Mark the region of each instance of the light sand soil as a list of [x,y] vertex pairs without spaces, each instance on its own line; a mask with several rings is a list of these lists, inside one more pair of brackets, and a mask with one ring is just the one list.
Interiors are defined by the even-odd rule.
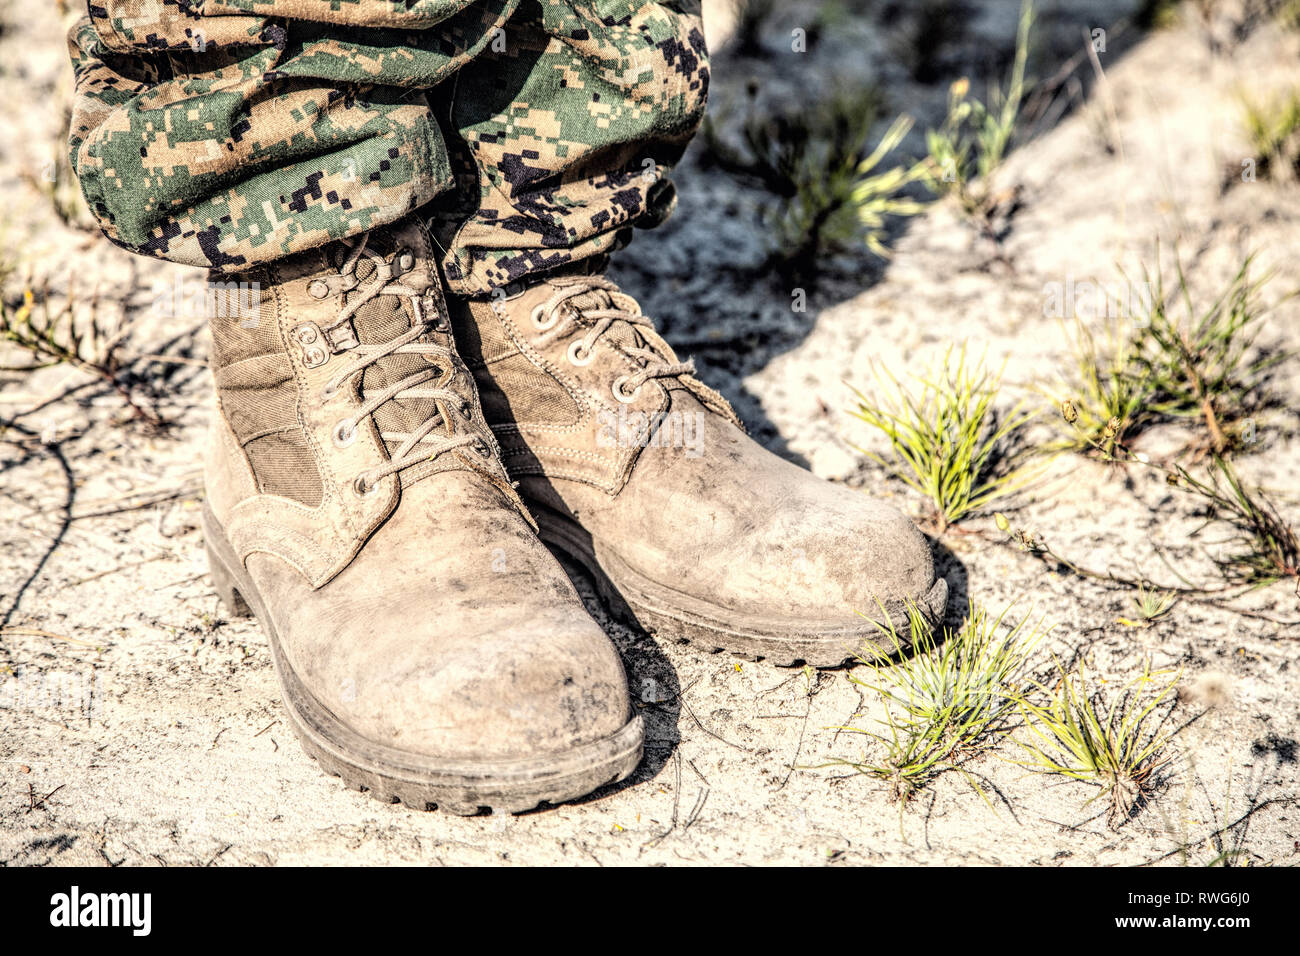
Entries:
[[[987,517],[941,543],[956,599],[1047,615],[1056,626],[1047,647],[1120,684],[1143,665],[1183,669],[1189,691],[1172,715],[1176,759],[1156,802],[1114,833],[1087,785],[1027,773],[1006,744],[969,768],[986,781],[987,804],[956,774],[942,778],[901,815],[880,785],[827,761],[861,756],[866,740],[835,728],[880,717],[879,706],[841,671],[812,674],[660,645],[597,614],[622,650],[649,729],[646,761],[631,781],[576,804],[513,817],[464,818],[388,807],[346,790],[302,755],[286,724],[264,639],[255,623],[225,621],[206,574],[198,525],[200,456],[211,388],[200,321],[151,311],[156,282],[201,281],[199,273],[132,257],[62,224],[31,184],[52,153],[67,76],[56,17],[7,2],[0,45],[0,169],[6,250],[60,287],[71,277],[137,323],[129,348],[192,360],[155,366],[172,430],[159,435],[126,423],[117,397],[64,368],[0,377],[0,417],[11,422],[0,441],[0,615],[7,615],[0,641],[0,767],[0,862],[13,864],[542,863],[965,863],[1130,864],[1150,861],[1203,863],[1236,846],[1243,862],[1289,864],[1300,860],[1296,741],[1300,736],[1300,606],[1285,585],[1259,592],[1242,605],[1250,615],[1185,600],[1149,631],[1115,623],[1132,612],[1130,595],[1047,572],[1035,560],[1001,544]],[[879,441],[841,412],[874,357],[900,370],[925,368],[954,339],[985,347],[1018,387],[1048,378],[1064,364],[1060,328],[1043,314],[1043,286],[1073,277],[1115,278],[1114,264],[1150,260],[1153,239],[1179,243],[1199,295],[1217,292],[1248,247],[1277,272],[1268,297],[1300,286],[1300,198],[1294,186],[1248,183],[1220,195],[1221,168],[1245,156],[1234,90],[1269,91],[1297,83],[1297,36],[1265,28],[1232,53],[1213,57],[1194,24],[1111,44],[1086,102],[1011,156],[1004,182],[1023,186],[1023,204],[1000,253],[977,241],[949,204],[937,204],[900,231],[891,263],[845,258],[800,314],[790,310],[792,290],[754,273],[763,257],[752,192],[700,165],[697,145],[680,173],[681,212],[664,230],[643,236],[619,264],[619,275],[771,447],[921,514],[917,498],[850,447]],[[1166,577],[1157,548],[1196,579],[1211,579],[1192,506],[1151,474],[1119,474],[1080,459],[1066,459],[1010,516],[1083,564]],[[717,58],[714,106],[736,99],[752,74],[772,101],[814,95],[837,76],[881,77],[896,108],[936,123],[947,89],[911,83],[891,58],[891,34],[868,24],[835,28],[801,59],[785,51],[805,8],[791,7],[768,30],[769,59]],[[1284,406],[1260,424],[1262,440],[1242,470],[1278,493],[1288,514],[1300,519],[1295,363],[1280,378]],[[1079,49],[1083,27],[1112,24],[1127,4],[1049,4],[1042,77]],[[1017,4],[987,0],[953,58],[952,75],[1007,55]],[[18,678],[61,676],[66,690],[91,690],[92,708],[13,697]],[[1300,347],[1300,311],[1290,302],[1272,316],[1269,334]],[[1169,432],[1150,436],[1153,453],[1177,442]]]

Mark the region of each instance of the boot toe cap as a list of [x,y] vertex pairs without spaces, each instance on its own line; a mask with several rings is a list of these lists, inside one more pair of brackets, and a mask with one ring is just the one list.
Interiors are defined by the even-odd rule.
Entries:
[[400,633],[391,649],[355,662],[363,670],[341,716],[362,735],[400,750],[451,759],[506,760],[561,753],[617,734],[630,720],[630,700],[623,665],[605,634],[593,620],[587,628],[566,614],[496,623],[494,627],[467,627],[453,639],[442,633],[427,641]]
[[841,558],[828,564],[828,577],[838,584],[844,595],[856,605],[921,601],[932,591],[936,579],[934,557],[930,543],[911,520],[892,506],[879,502],[871,502],[862,519],[842,534],[828,536],[826,546]]
[[[791,616],[815,620],[840,619],[857,612],[869,616],[882,604],[894,611],[913,601],[919,605],[933,599],[937,584],[932,546],[911,520],[891,506],[846,489],[835,489],[845,491],[831,508],[823,500],[803,510],[800,519],[783,519],[767,529],[765,546],[756,554],[763,578],[761,591]],[[764,562],[761,551],[771,556]]]

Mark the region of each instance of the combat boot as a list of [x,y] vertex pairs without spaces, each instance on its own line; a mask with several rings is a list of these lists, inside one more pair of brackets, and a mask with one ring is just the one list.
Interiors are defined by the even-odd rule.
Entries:
[[694,378],[692,364],[679,360],[632,298],[601,276],[573,275],[502,289],[494,298],[451,298],[452,319],[462,354],[476,376],[485,413],[499,441],[505,463],[537,519],[544,539],[586,566],[616,608],[625,608],[647,631],[781,664],[837,665],[863,651],[867,643],[894,650],[881,625],[892,624],[905,641],[911,608],[932,624],[944,616],[948,584],[936,575],[930,545],[911,522],[895,509],[844,486],[827,482],[765,450],[747,436],[726,400]]
[[426,230],[409,220],[235,277],[257,291],[256,314],[214,316],[212,361],[219,405],[205,468],[207,494],[203,522],[214,581],[228,608],[255,613],[267,636],[289,716],[308,753],[349,784],[386,801],[471,814],[484,807],[513,812],[576,797],[630,774],[642,754],[642,719],[633,715],[620,656],[585,608],[563,569],[539,538],[507,475],[480,406],[473,378],[456,352]]

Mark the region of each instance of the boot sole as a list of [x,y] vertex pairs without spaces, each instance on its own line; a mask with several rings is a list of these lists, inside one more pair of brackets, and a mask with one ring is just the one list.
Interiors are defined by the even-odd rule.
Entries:
[[441,759],[399,750],[366,739],[338,718],[307,689],[286,660],[273,624],[258,591],[232,550],[220,525],[205,502],[202,521],[212,578],[220,599],[234,616],[255,616],[265,632],[291,724],[307,754],[352,789],[368,792],[383,803],[401,803],[414,810],[441,809],[459,815],[476,815],[484,810],[516,813],[585,796],[603,786],[628,778],[639,764],[644,750],[642,716],[636,715],[616,734],[561,753],[509,760],[478,761]]
[[[897,631],[899,647],[871,619],[863,618],[860,623],[816,622],[800,625],[734,612],[659,584],[631,569],[609,549],[602,547],[576,522],[544,506],[530,503],[544,541],[583,568],[595,583],[604,603],[616,616],[659,637],[694,645],[712,652],[726,651],[749,660],[765,659],[779,667],[806,663],[819,668],[836,667],[857,659],[869,645],[887,656],[909,648],[908,602],[898,601],[885,603],[883,619]],[[948,583],[939,576],[923,599],[913,603],[931,629],[943,623],[948,601]],[[880,617],[879,608],[862,610]]]

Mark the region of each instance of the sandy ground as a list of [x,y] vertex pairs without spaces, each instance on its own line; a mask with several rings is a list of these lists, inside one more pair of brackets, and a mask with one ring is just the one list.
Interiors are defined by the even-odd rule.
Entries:
[[[645,761],[631,780],[577,803],[516,816],[463,818],[381,805],[326,776],[302,753],[285,722],[267,649],[256,624],[225,620],[205,572],[198,522],[200,456],[210,388],[201,323],[149,312],[156,286],[199,274],[131,257],[60,221],[35,185],[54,150],[68,77],[56,15],[29,15],[6,2],[0,44],[0,174],[6,254],[62,289],[70,278],[136,323],[130,349],[176,360],[148,367],[173,428],[160,436],[127,422],[117,397],[77,372],[0,373],[0,543],[0,864],[219,865],[375,863],[1115,864],[1208,862],[1229,849],[1237,862],[1287,864],[1300,860],[1298,780],[1300,601],[1282,584],[1227,609],[1187,599],[1148,631],[1116,623],[1131,612],[1130,594],[1055,574],[1002,542],[985,516],[936,544],[956,597],[1055,624],[1047,647],[1120,685],[1143,665],[1183,669],[1186,690],[1173,714],[1175,760],[1155,801],[1115,833],[1087,785],[1025,771],[1007,744],[971,765],[989,799],[950,773],[900,812],[881,785],[833,761],[860,758],[872,745],[839,727],[878,718],[879,705],[841,670],[813,674],[662,645],[609,621],[582,580],[591,608],[621,649],[649,731]],[[764,251],[754,217],[760,197],[689,155],[679,175],[680,214],[625,253],[617,273],[769,446],[826,476],[886,496],[920,517],[921,502],[852,447],[881,445],[843,411],[872,358],[919,371],[955,339],[1008,359],[1009,400],[1052,377],[1065,363],[1058,323],[1042,314],[1044,285],[1082,277],[1114,280],[1116,264],[1149,260],[1155,239],[1179,245],[1201,295],[1218,290],[1248,247],[1277,272],[1266,298],[1300,286],[1300,197],[1294,187],[1255,182],[1220,193],[1221,169],[1245,156],[1236,90],[1264,93],[1294,85],[1300,37],[1265,27],[1237,48],[1214,55],[1196,23],[1154,33],[1117,35],[1101,58],[1104,84],[1082,58],[1074,107],[1012,155],[1001,181],[1021,185],[1023,202],[998,255],[943,202],[898,229],[892,262],[846,256],[796,314],[791,291],[760,271]],[[1158,549],[1195,578],[1211,580],[1190,505],[1149,474],[1124,475],[1069,457],[1033,493],[1007,506],[1012,519],[1088,566],[1162,572]],[[827,88],[833,76],[876,77],[922,127],[938,121],[949,80],[1009,52],[1017,4],[974,2],[970,33],[937,84],[919,86],[893,61],[890,31],[865,20],[835,29],[802,57],[785,51],[807,5],[791,5],[768,27],[766,59],[717,55],[714,106],[736,98],[752,76],[774,101]],[[1261,442],[1241,466],[1300,518],[1295,364],[1282,374],[1283,408],[1259,423]],[[1044,3],[1046,47],[1034,71],[1044,77],[1081,50],[1083,28],[1112,26],[1130,3]],[[1289,302],[1272,315],[1270,336],[1300,347],[1300,312]],[[1153,454],[1179,437],[1161,432],[1148,438]],[[726,40],[726,17],[709,19],[713,40]]]

